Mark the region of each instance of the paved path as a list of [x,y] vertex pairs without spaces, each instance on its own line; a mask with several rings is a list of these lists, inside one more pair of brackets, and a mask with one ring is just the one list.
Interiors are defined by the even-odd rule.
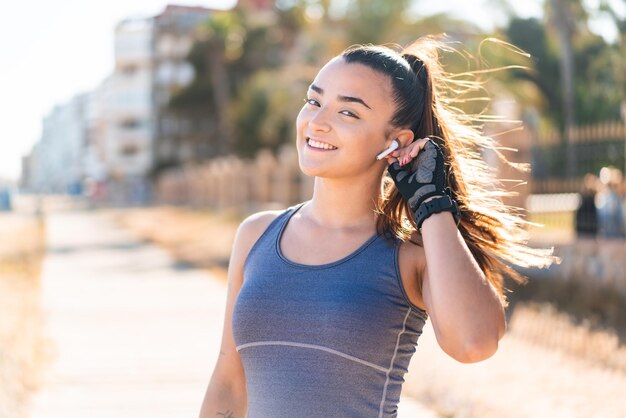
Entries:
[[[48,335],[55,345],[56,357],[46,373],[42,391],[34,398],[32,418],[88,418],[196,417],[219,350],[226,293],[224,284],[201,270],[184,268],[155,246],[139,242],[97,213],[83,212],[57,212],[48,216],[48,254],[45,261],[42,282],[42,300]],[[402,399],[399,418],[432,418],[437,416],[410,399]]]
[[75,417],[196,417],[217,353],[224,306],[224,288],[201,271],[180,269],[161,249],[138,242],[94,213],[66,213],[52,214],[48,220],[48,255],[45,260],[42,280],[43,304],[49,335],[55,344],[56,358],[49,371],[44,389],[35,399],[33,414],[34,418]]

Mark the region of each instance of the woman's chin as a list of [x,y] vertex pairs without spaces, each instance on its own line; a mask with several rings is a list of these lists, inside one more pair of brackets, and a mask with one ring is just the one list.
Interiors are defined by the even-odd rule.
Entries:
[[380,175],[379,171],[382,171],[381,167],[364,166],[360,167],[352,165],[348,166],[335,163],[331,164],[325,164],[305,158],[299,158],[299,168],[302,173],[308,176],[315,177],[334,178],[349,177],[365,175],[370,170],[376,171]]
[[304,174],[308,176],[315,177],[323,176],[327,171],[317,165],[313,164],[306,164],[300,163],[300,169]]

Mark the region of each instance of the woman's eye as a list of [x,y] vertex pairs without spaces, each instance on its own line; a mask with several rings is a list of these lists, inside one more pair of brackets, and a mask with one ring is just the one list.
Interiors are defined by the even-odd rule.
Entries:
[[313,99],[304,98],[304,102],[307,104],[314,105],[318,105],[317,101],[316,101]]
[[[310,105],[319,107],[321,105],[314,99],[304,98],[303,100],[305,103]],[[356,119],[360,118],[350,111],[346,110],[344,110],[339,112],[340,114],[351,117]]]

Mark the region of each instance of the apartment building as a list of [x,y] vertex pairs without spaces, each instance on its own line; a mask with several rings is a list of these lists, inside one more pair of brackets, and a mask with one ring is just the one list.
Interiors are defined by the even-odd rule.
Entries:
[[[193,129],[192,124],[197,122],[169,110],[169,102],[173,95],[191,83],[194,78],[194,67],[186,60],[194,42],[194,32],[196,27],[209,19],[215,11],[207,8],[169,5],[162,13],[154,17],[153,60],[153,102],[155,167],[182,164],[191,160],[195,157],[204,158],[210,155],[209,144],[206,137],[189,138],[192,132],[198,132],[198,129]],[[200,131],[208,132],[211,127],[205,126]]]
[[79,94],[66,103],[55,106],[49,114],[44,118],[41,139],[33,148],[30,156],[26,159],[25,176],[29,182],[23,186],[27,189],[35,192],[48,193],[80,193],[84,171],[83,156],[86,140],[85,112],[88,94]]

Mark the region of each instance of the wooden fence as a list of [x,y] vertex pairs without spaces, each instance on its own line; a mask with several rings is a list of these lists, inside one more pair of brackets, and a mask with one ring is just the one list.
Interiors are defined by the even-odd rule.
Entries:
[[190,205],[196,207],[208,207],[216,209],[235,208],[247,211],[275,207],[286,207],[311,197],[313,188],[313,178],[303,174],[299,167],[296,149],[289,145],[282,147],[276,155],[268,150],[262,150],[252,159],[244,159],[233,156],[221,157],[196,165],[170,170],[158,179],[155,191],[156,200],[161,203],[179,205]]

